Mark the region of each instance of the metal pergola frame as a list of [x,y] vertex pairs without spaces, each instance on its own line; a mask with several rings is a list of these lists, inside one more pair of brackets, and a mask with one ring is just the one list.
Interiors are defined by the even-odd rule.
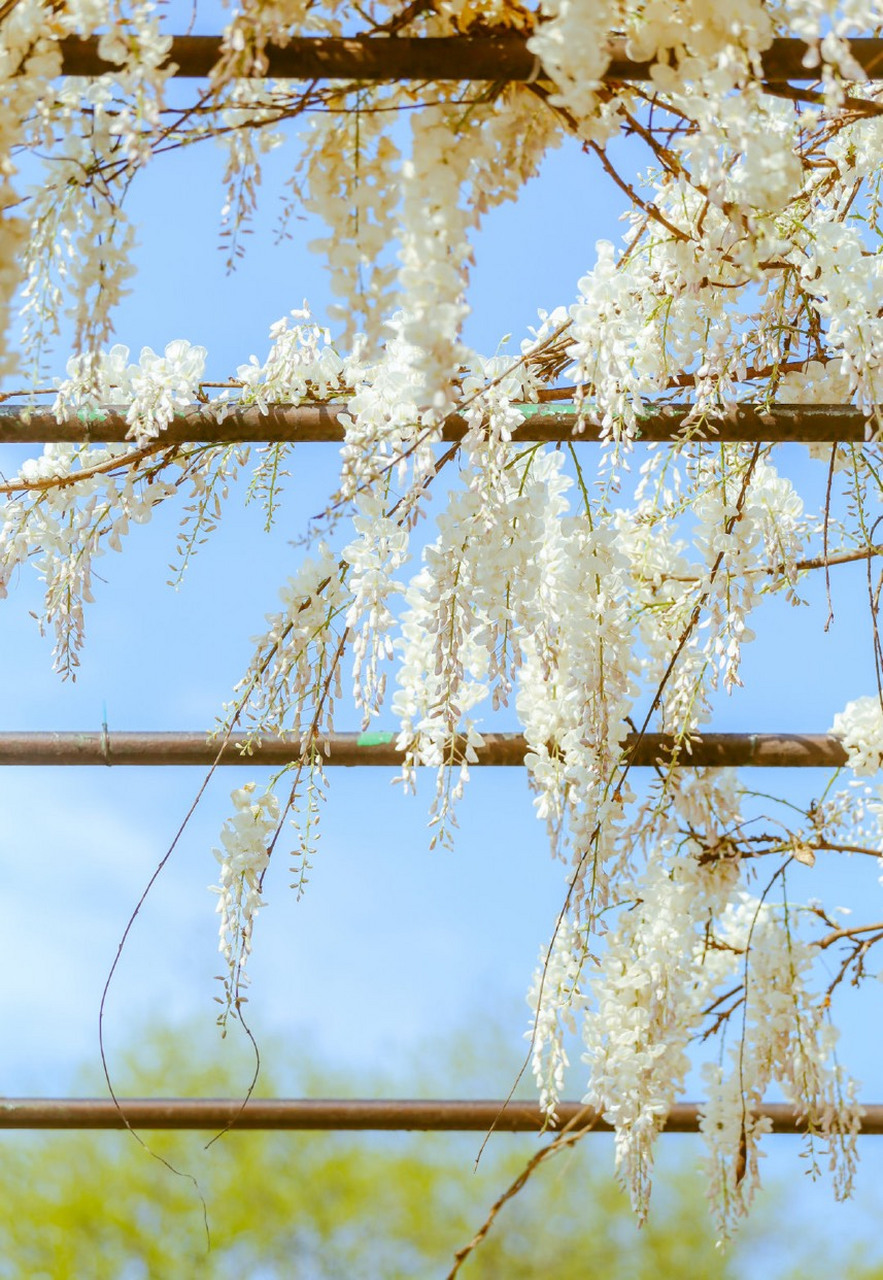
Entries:
[[[4,1098],[0,1104],[0,1129],[76,1129],[319,1130],[554,1131],[536,1104],[510,1101],[309,1100]],[[357,81],[534,81],[544,72],[523,36],[503,36],[295,38],[282,47],[270,45],[239,74],[281,79]],[[0,733],[0,765],[182,765],[285,764],[300,757],[299,741],[269,736],[246,758],[232,741],[222,748],[219,740],[201,733],[108,733]],[[200,405],[178,416],[156,444],[341,441],[343,403],[225,408],[223,415]],[[863,442],[868,434],[867,417],[853,406],[834,405],[765,407],[747,404],[722,415],[709,415],[691,431],[713,442]],[[696,738],[677,760],[683,766],[839,767],[847,761],[838,738],[821,734],[708,734]],[[57,420],[45,406],[20,407],[0,404],[0,444],[125,442],[130,430],[123,410],[114,409]],[[574,406],[547,403],[524,406],[524,423],[515,442],[598,440],[602,432],[589,413],[574,436]],[[395,765],[402,761],[393,734],[336,734],[320,744],[330,766]],[[223,55],[220,36],[174,36],[169,57],[178,78],[206,78]],[[817,75],[804,65],[805,42],[778,38],[762,56],[763,75],[770,83],[815,81]],[[682,440],[690,406],[670,405],[648,410],[639,421],[641,441]],[[92,77],[116,70],[98,55],[98,37],[62,41],[62,73]],[[523,765],[525,745],[520,734],[486,734],[479,765]],[[606,82],[651,81],[652,63],[629,60],[623,42],[612,42]],[[671,759],[672,739],[648,734],[625,744],[633,765],[649,765]],[[853,39],[850,53],[871,78],[883,78],[883,39]],[[558,1124],[607,1132],[614,1127],[577,1102],[563,1102],[557,1108]],[[786,1104],[768,1104],[753,1113],[770,1118],[776,1133],[804,1133],[807,1119]],[[700,1104],[684,1102],[672,1106],[663,1129],[669,1132],[697,1132]],[[861,1133],[883,1135],[883,1104],[866,1104]],[[443,440],[462,439],[467,423],[455,416],[445,422]]]
[[[294,37],[283,46],[267,45],[260,66],[248,66],[247,74],[264,78],[303,80],[337,79],[364,82],[405,81],[498,81],[527,82],[542,78],[542,68],[527,46],[527,38],[516,33],[492,36],[412,37],[406,36]],[[222,56],[221,36],[215,35],[173,36],[168,62],[174,64],[176,78],[207,78]],[[818,79],[817,70],[804,66],[807,44],[798,38],[777,38],[762,56],[763,75],[772,84],[787,81],[811,82]],[[99,58],[98,36],[84,40],[74,37],[62,41],[62,74],[89,77],[112,72],[118,67]],[[603,79],[609,82],[649,82],[654,61],[636,61],[628,57],[624,40],[610,42],[611,61]],[[867,38],[850,41],[851,54],[871,77],[883,72],[883,39]]]
[[[0,1129],[370,1130],[555,1132],[536,1104],[496,1101],[321,1100],[139,1099],[7,1098],[0,1105]],[[197,732],[95,732],[0,732],[0,766],[146,766],[285,765],[302,757],[302,742],[293,736],[266,736],[244,756],[235,741]],[[288,441],[334,442],[344,438],[339,416],[346,406],[320,404],[235,410],[221,420],[201,407],[180,416],[161,439],[171,444]],[[681,747],[677,762],[683,767],[842,767],[848,758],[837,736],[817,733],[704,733]],[[863,441],[866,433],[866,417],[852,406],[789,406],[767,409],[748,404],[731,414],[709,421],[714,440],[781,442]],[[0,442],[123,442],[129,428],[121,409],[58,422],[48,410],[0,406]],[[403,758],[394,733],[338,733],[314,743],[330,767],[397,766]],[[598,439],[598,428],[573,436],[573,406],[525,406],[525,428],[518,434],[524,441]],[[477,753],[479,766],[523,766],[526,747],[522,734],[487,733]],[[630,735],[625,742],[634,767],[671,762],[673,738],[659,734]],[[676,440],[688,407],[668,406],[648,412],[641,424],[643,439]],[[614,1127],[576,1101],[559,1104],[556,1123],[602,1132]],[[771,1118],[775,1133],[804,1133],[807,1119],[787,1104],[768,1104],[755,1113]],[[699,1103],[675,1103],[663,1128],[667,1132],[699,1132]],[[883,1134],[883,1104],[865,1104],[861,1134]],[[454,417],[445,425],[445,440],[462,438],[466,423]],[[462,758],[465,742],[454,742],[454,753]]]
[[[693,406],[677,404],[649,408],[638,418],[639,442],[656,442],[698,439],[716,443],[865,443],[869,429],[867,415],[852,405],[789,405],[769,407],[745,403],[722,413],[709,412],[687,426]],[[164,444],[209,443],[343,442],[345,432],[340,418],[349,411],[345,403],[272,404],[264,410],[254,406],[228,406],[220,410],[198,406],[177,415],[156,441],[158,449]],[[125,443],[131,432],[124,408],[114,407],[59,419],[44,405],[34,407],[0,404],[0,444],[64,443]],[[544,403],[519,405],[523,419],[513,443],[560,442],[598,442],[602,430],[588,407],[582,417],[572,403]],[[444,422],[440,439],[450,443],[464,438],[468,426],[462,417],[454,414]]]
[[[277,1099],[139,1099],[7,1098],[0,1103],[0,1129],[67,1130],[175,1129],[202,1130],[471,1131],[550,1132],[569,1124],[599,1133],[613,1129],[602,1117],[576,1102],[561,1102],[553,1126],[535,1104],[503,1101]],[[303,747],[297,736],[267,735],[244,756],[237,742],[198,732],[112,732],[0,732],[0,766],[224,766],[242,764],[281,766],[300,759]],[[168,431],[169,442],[337,441],[344,435],[338,419],[344,405],[305,405],[234,411],[219,424],[211,412],[198,408],[179,418]],[[842,767],[848,760],[840,739],[828,733],[702,733],[680,749],[678,763],[683,767]],[[865,438],[865,416],[851,406],[785,406],[766,411],[750,405],[713,423],[716,440],[832,442]],[[0,405],[0,442],[122,442],[129,427],[121,410],[58,422],[46,409],[30,410]],[[329,767],[395,767],[403,761],[393,732],[338,733],[314,742]],[[597,431],[573,437],[573,407],[526,406],[523,440],[597,439]],[[523,766],[526,744],[521,734],[487,733],[477,753],[477,766]],[[635,767],[671,762],[674,740],[667,734],[630,734],[624,747]],[[649,412],[642,424],[644,439],[674,439],[688,408],[676,406]],[[755,1112],[772,1120],[775,1133],[802,1133],[807,1119],[787,1104],[768,1104]],[[675,1103],[663,1128],[667,1132],[699,1132],[699,1103]],[[883,1134],[883,1104],[865,1104],[861,1134]],[[462,438],[466,424],[454,418],[445,427],[445,439]],[[457,742],[453,752],[461,758],[466,742]]]
[[[279,767],[299,761],[303,755],[301,740],[297,735],[268,735],[250,746],[246,755],[238,744],[241,735],[229,739],[197,732],[85,732],[31,732],[0,732],[0,766],[230,766],[243,764]],[[676,759],[682,767],[806,767],[839,768],[848,762],[841,740],[832,734],[762,733],[702,733],[679,747]],[[376,731],[364,733],[338,733],[315,740],[310,746],[328,767],[398,767],[406,756],[396,745],[398,733]],[[527,749],[524,736],[516,733],[484,733],[484,746],[474,748],[478,767],[522,767]],[[670,734],[628,734],[623,749],[632,766],[670,765],[676,744]],[[465,759],[466,739],[455,739],[445,757],[459,761]]]
[[[560,1102],[556,1109],[557,1120],[551,1124],[535,1102],[485,1100],[413,1100],[257,1099],[156,1098],[144,1099],[119,1097],[115,1100],[79,1098],[57,1099],[7,1098],[0,1101],[0,1129],[77,1130],[218,1130],[487,1132],[491,1129],[507,1132],[554,1133],[564,1126],[611,1133],[616,1128],[595,1110],[576,1102]],[[753,1116],[770,1118],[774,1133],[797,1135],[806,1131],[806,1120],[788,1104],[768,1104],[751,1110]],[[682,1102],[673,1105],[662,1128],[669,1133],[699,1132],[700,1103]],[[864,1107],[862,1134],[883,1134],[883,1104]]]

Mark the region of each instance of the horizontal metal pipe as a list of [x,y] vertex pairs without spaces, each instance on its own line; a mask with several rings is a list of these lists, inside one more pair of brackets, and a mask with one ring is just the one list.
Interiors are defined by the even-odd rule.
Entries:
[[[527,81],[542,74],[523,36],[392,37],[363,36],[354,38],[294,37],[283,47],[268,45],[260,74],[269,78],[302,80],[333,79],[363,81]],[[204,78],[210,75],[221,54],[221,37],[214,35],[173,36],[169,61],[176,65],[174,75],[180,78]],[[807,47],[800,39],[780,38],[762,56],[764,78],[773,81],[811,81],[818,78],[818,69],[808,69],[803,62]],[[64,75],[93,76],[116,70],[115,66],[99,58],[97,36],[82,40],[72,37],[62,43]],[[648,82],[653,62],[628,59],[623,41],[612,41],[612,61],[604,77],[605,81]],[[879,74],[883,60],[883,40],[868,38],[851,40],[852,55],[873,78]]]
[[[221,749],[220,741],[198,732],[10,732],[0,733],[0,765],[33,766],[211,766]],[[689,753],[683,749],[679,760],[684,767],[838,767],[847,763],[846,753],[839,739],[829,734],[760,733],[756,734],[706,733],[692,740]],[[318,740],[316,746],[329,766],[399,766],[404,755],[396,746],[395,732],[337,733]],[[221,753],[218,764],[278,766],[300,759],[300,742],[296,736],[267,736],[245,757],[232,739]],[[521,766],[527,749],[522,734],[487,732],[477,753],[479,766]],[[639,743],[633,734],[626,737],[626,750],[634,750],[633,765],[648,766],[669,760],[673,741],[669,735],[645,734]],[[454,742],[454,758],[462,759],[466,742],[460,738]]]
[[[510,1132],[536,1132],[544,1128],[544,1118],[536,1103],[499,1101],[254,1099],[245,1104],[236,1099],[128,1099],[73,1099],[7,1098],[0,1100],[0,1129],[113,1130],[125,1129],[218,1130],[229,1127],[239,1130],[362,1131],[444,1131],[487,1132],[490,1128]],[[793,1134],[805,1131],[805,1122],[789,1104],[767,1104],[755,1109],[753,1114],[771,1118],[775,1133]],[[614,1126],[578,1102],[562,1102],[558,1108],[558,1128],[579,1118],[577,1126],[609,1133]],[[673,1105],[663,1129],[668,1132],[698,1132],[700,1103],[684,1102]],[[883,1104],[865,1104],[861,1133],[883,1134]]]
[[[339,417],[348,411],[343,403],[270,406],[265,413],[254,406],[232,410],[220,422],[210,409],[197,407],[178,415],[161,436],[170,443],[291,442],[340,442],[345,436]],[[766,408],[746,403],[721,415],[707,414],[697,438],[728,442],[863,442],[866,437],[867,419],[857,408],[847,405],[788,405]],[[123,408],[114,407],[58,421],[45,405],[33,408],[0,404],[0,443],[101,443],[124,442],[130,429]],[[597,441],[600,437],[600,426],[589,417],[582,422],[580,434],[574,435],[576,412],[572,404],[540,404],[521,405],[523,424],[516,433],[516,442]],[[646,441],[665,441],[680,437],[691,406],[681,404],[648,408],[639,418],[639,439]],[[446,441],[461,440],[467,428],[464,419],[454,414],[445,423],[441,437]]]

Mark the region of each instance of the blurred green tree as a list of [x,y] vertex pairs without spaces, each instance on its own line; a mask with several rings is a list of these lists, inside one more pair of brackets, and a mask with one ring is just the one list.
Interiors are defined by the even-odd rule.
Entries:
[[[209,1134],[153,1133],[143,1135],[151,1151],[197,1179],[207,1212],[212,1246],[208,1250],[200,1200],[189,1177],[175,1175],[125,1132],[3,1135],[3,1195],[0,1204],[0,1276],[41,1280],[130,1280],[207,1277],[259,1280],[409,1280],[446,1275],[455,1251],[470,1239],[504,1184],[522,1168],[538,1142],[530,1136],[498,1135],[473,1171],[480,1135],[374,1135],[271,1133],[229,1133],[206,1149]],[[505,1206],[485,1242],[468,1258],[461,1275],[490,1280],[582,1280],[599,1275],[612,1280],[729,1280],[746,1274],[746,1249],[755,1260],[774,1224],[759,1214],[729,1251],[716,1249],[700,1178],[681,1163],[658,1179],[649,1223],[639,1229],[611,1174],[610,1139],[598,1134],[542,1166],[514,1201]],[[223,1052],[202,1053],[191,1030],[158,1032],[142,1045],[138,1062],[124,1062],[113,1081],[120,1095],[241,1096],[250,1069],[241,1049],[224,1042]],[[297,1069],[296,1089],[304,1095],[347,1096],[353,1085],[321,1068],[315,1060]],[[466,1050],[451,1057],[460,1063],[459,1091],[436,1054],[426,1056],[444,1072],[449,1093],[468,1091],[474,1066]],[[269,1069],[263,1069],[258,1092],[265,1097],[292,1091],[290,1079],[281,1090]],[[267,1061],[291,1061],[291,1055],[264,1045]],[[96,1092],[94,1079],[80,1092]],[[862,1271],[863,1280],[880,1272]]]

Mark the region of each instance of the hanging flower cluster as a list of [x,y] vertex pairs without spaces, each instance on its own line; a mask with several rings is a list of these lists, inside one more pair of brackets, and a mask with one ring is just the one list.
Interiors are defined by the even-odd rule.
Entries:
[[[237,1014],[265,873],[284,830],[294,823],[294,885],[306,884],[325,784],[323,745],[348,680],[364,726],[393,714],[406,784],[434,769],[433,840],[452,840],[458,803],[495,715],[518,717],[536,813],[567,873],[566,898],[531,987],[530,1053],[544,1111],[555,1116],[575,1029],[582,1034],[587,1099],[615,1125],[617,1168],[640,1214],[648,1207],[654,1142],[692,1067],[705,1056],[708,1186],[723,1235],[747,1208],[757,1185],[759,1142],[769,1126],[754,1111],[776,1085],[804,1118],[812,1158],[824,1147],[839,1195],[851,1188],[859,1114],[852,1083],[834,1057],[833,997],[844,978],[859,986],[883,929],[843,925],[819,902],[794,902],[795,871],[822,855],[883,857],[883,800],[877,791],[830,787],[804,811],[755,793],[731,771],[691,768],[691,745],[709,726],[714,690],[736,690],[762,603],[775,595],[800,604],[807,576],[858,560],[868,565],[872,645],[882,688],[876,560],[880,553],[883,255],[880,251],[883,93],[853,58],[850,37],[882,34],[883,4],[818,0],[548,0],[529,11],[516,0],[438,0],[432,5],[270,5],[253,0],[232,16],[209,88],[195,105],[168,98],[167,39],[152,8],[32,2],[0,21],[2,207],[11,212],[0,230],[0,333],[20,288],[28,359],[39,369],[62,309],[71,311],[78,347],[51,406],[59,419],[88,422],[124,404],[129,444],[50,446],[1,485],[0,592],[28,564],[43,577],[59,669],[73,675],[82,642],[94,560],[162,501],[184,500],[179,571],[217,521],[240,472],[275,520],[290,446],[182,445],[168,427],[194,401],[221,422],[235,410],[332,402],[344,430],[339,482],[226,710],[221,731],[248,749],[266,733],[291,733],[300,756],[264,796],[240,787],[218,853],[225,1017]],[[132,362],[124,346],[104,350],[130,269],[124,191],[157,153],[217,136],[229,152],[222,220],[232,262],[256,200],[262,154],[290,142],[290,120],[302,124],[289,213],[302,206],[324,218],[338,338],[301,308],[273,326],[268,357],[243,364],[220,391],[203,382],[206,352],[181,340]],[[464,343],[472,237],[488,210],[517,196],[550,149],[567,137],[624,193],[625,241],[598,243],[575,272],[573,296],[539,321],[514,354],[479,355]],[[380,37],[497,34],[526,39],[537,73],[522,84],[293,84],[264,78],[269,44],[356,31]],[[717,428],[749,404],[762,417],[780,405],[851,404],[866,418],[867,444],[819,448],[824,506],[816,515],[774,445],[719,443]],[[883,700],[859,689],[834,724],[854,774],[871,779],[883,760]],[[99,50],[116,68],[92,80],[58,79],[63,40],[101,30]],[[800,36],[813,87],[766,76],[763,60],[779,35]],[[531,415],[569,400],[573,436],[557,449],[530,441]],[[49,157],[45,183],[32,196],[18,190],[17,158],[25,150]],[[625,84],[606,78],[614,51],[651,64],[648,81]],[[668,735],[649,783],[636,775],[635,749],[649,732]],[[673,444],[645,444],[647,416],[677,409],[679,429]],[[610,143],[624,131],[643,152],[627,173]],[[447,490],[432,532],[426,532],[427,498]],[[593,467],[587,436],[601,436]]]
[[266,905],[260,894],[263,877],[269,862],[271,845],[278,825],[279,803],[272,791],[255,798],[255,783],[248,783],[231,793],[234,811],[221,833],[222,850],[213,851],[220,866],[220,884],[212,889],[218,896],[217,910],[220,916],[220,950],[225,960],[227,971],[223,978],[224,988],[223,1010],[219,1021],[224,1028],[231,1011],[239,1009],[247,982],[246,963],[251,950],[254,925],[259,909]]

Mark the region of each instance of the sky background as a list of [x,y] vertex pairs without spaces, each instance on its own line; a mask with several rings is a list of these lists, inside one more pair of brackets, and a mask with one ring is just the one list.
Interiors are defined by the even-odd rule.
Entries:
[[[487,1020],[504,1024],[510,1055],[487,1065],[485,1095],[504,1096],[522,1057],[530,977],[564,897],[564,869],[551,861],[520,770],[476,769],[462,805],[456,849],[428,851],[426,817],[434,783],[426,777],[415,799],[389,786],[393,770],[332,770],[322,843],[306,897],[295,904],[284,863],[273,866],[255,936],[250,1012],[254,1031],[282,1035],[293,1050],[307,1044],[354,1073],[401,1068],[426,1041]],[[0,729],[99,729],[105,716],[110,730],[209,728],[250,658],[252,643],[299,553],[291,546],[334,486],[334,447],[304,444],[295,451],[288,501],[276,532],[266,536],[258,507],[244,509],[235,490],[221,525],[176,592],[166,586],[179,513],[170,505],[102,562],[78,681],[63,683],[51,671],[51,641],[41,638],[29,611],[39,609],[40,585],[24,572],[0,609],[0,652],[5,657]],[[7,1095],[63,1093],[79,1065],[97,1060],[97,1012],[101,991],[129,914],[192,800],[202,775],[196,769],[9,769],[0,772],[6,949],[0,1087]],[[307,299],[320,321],[329,298],[322,265],[305,250],[317,224],[295,224],[297,240],[272,243],[290,147],[268,157],[266,185],[247,257],[233,276],[225,275],[218,233],[223,153],[209,145],[166,157],[133,188],[131,209],[141,227],[136,285],[117,316],[117,338],[136,352],[182,337],[209,348],[208,377],[227,377],[253,353],[263,360],[270,324]],[[541,308],[570,303],[599,238],[620,239],[622,196],[593,163],[569,146],[554,154],[515,205],[492,212],[477,240],[467,341],[488,353],[510,332],[516,345]],[[233,787],[267,774],[248,766],[220,769],[130,936],[109,1000],[106,1026],[110,1066],[153,1025],[171,1021],[213,1032],[218,966],[213,852]],[[717,701],[714,730],[825,732],[844,703],[875,688],[861,569],[832,573],[836,619],[827,635],[821,583],[813,585],[814,609],[765,608],[757,639],[745,652],[743,691]],[[829,1192],[797,1178],[794,1141],[768,1142],[770,1170],[800,1183],[792,1221],[828,1221],[873,1236],[873,1186],[882,1170],[873,1139],[863,1140],[865,1189],[857,1210],[834,1210]],[[868,984],[859,1001],[846,992],[842,1058],[862,1080],[865,1099],[883,1098],[878,1062],[881,988]],[[821,861],[792,891],[848,905],[878,895],[875,866]],[[821,500],[826,470],[795,445],[782,450],[783,465]],[[796,796],[816,793],[823,775],[807,771],[792,780]],[[0,470],[14,470],[18,454],[0,447]],[[756,771],[751,780],[760,788],[782,781]],[[569,1094],[579,1096],[582,1071],[576,1070]]]

